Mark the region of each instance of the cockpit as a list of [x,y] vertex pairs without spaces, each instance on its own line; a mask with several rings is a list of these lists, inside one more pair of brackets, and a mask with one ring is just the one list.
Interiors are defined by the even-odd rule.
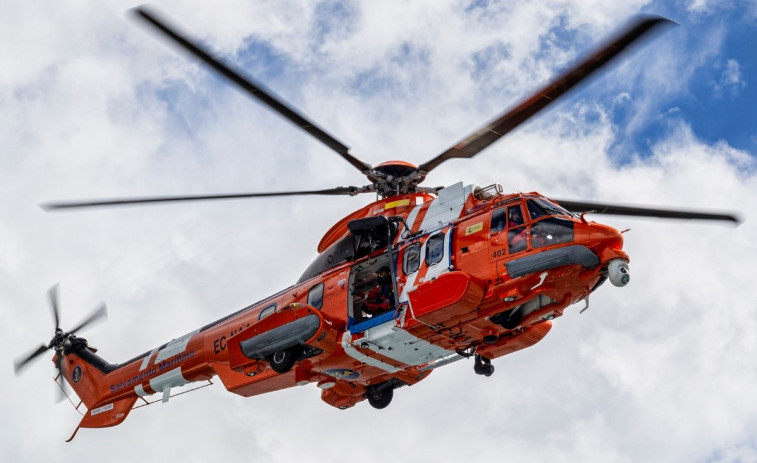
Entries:
[[504,241],[499,235],[506,231],[508,254],[520,252],[530,248],[539,248],[561,243],[574,241],[574,223],[575,215],[553,202],[544,197],[538,196],[525,196],[505,203],[493,210],[490,229],[492,238],[498,244]]

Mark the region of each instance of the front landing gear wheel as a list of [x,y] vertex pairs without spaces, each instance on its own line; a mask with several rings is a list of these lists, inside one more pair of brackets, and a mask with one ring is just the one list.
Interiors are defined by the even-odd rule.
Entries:
[[288,348],[281,351],[276,352],[269,357],[269,362],[271,367],[275,372],[280,373],[285,373],[289,371],[293,366],[296,358],[294,350],[292,348]]
[[487,377],[491,376],[494,371],[494,367],[491,363],[491,360],[487,358],[477,354],[474,360],[474,371],[476,374],[483,375]]
[[394,389],[391,387],[387,387],[382,390],[378,389],[373,390],[368,392],[367,397],[369,403],[373,408],[380,409],[386,408],[391,402],[393,398],[393,393]]

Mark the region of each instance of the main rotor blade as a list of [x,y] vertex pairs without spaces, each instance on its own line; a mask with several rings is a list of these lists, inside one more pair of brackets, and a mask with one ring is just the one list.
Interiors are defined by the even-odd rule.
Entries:
[[336,152],[356,168],[364,173],[370,170],[371,166],[349,154],[349,148],[324,131],[298,112],[291,106],[284,103],[282,99],[249,76],[221,61],[199,45],[180,33],[165,20],[152,8],[143,5],[133,10],[138,18],[142,19],[156,28],[184,49],[198,58],[253,97],[257,99],[317,139]]
[[41,346],[29,354],[15,360],[14,361],[14,374],[19,375],[28,364],[39,356],[45,353],[50,347],[43,345],[39,345]]
[[598,203],[579,201],[552,199],[566,209],[570,211],[579,213],[586,212],[615,215],[674,219],[683,219],[727,221],[737,224],[741,223],[741,218],[732,213],[677,210],[652,208],[640,206],[627,206],[614,204]]
[[607,45],[587,58],[535,93],[529,98],[476,131],[441,154],[418,167],[419,171],[427,173],[448,159],[459,158],[471,158],[517,127],[606,64],[631,44],[652,30],[664,24],[674,24],[671,20],[659,17],[645,17],[631,25],[628,29]]
[[55,325],[56,332],[60,327],[60,316],[58,302],[58,285],[56,284],[48,290],[48,295],[53,316]]
[[122,198],[88,201],[79,201],[48,203],[39,206],[46,211],[94,207],[131,205],[140,204],[175,202],[210,200],[235,199],[259,197],[291,196],[304,195],[354,195],[359,193],[368,191],[365,187],[361,188],[351,186],[347,187],[338,187],[330,189],[281,192],[248,193],[230,194],[204,195],[167,196],[136,198]]
[[89,315],[83,320],[75,327],[70,330],[68,334],[73,334],[94,322],[98,321],[103,318],[107,318],[107,309],[106,304],[102,303]]

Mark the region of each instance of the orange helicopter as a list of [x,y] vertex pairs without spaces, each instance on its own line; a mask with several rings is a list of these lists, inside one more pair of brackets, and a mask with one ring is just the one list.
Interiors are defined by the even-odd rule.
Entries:
[[630,283],[629,257],[623,250],[622,231],[586,219],[587,212],[632,216],[740,222],[737,216],[729,213],[671,210],[549,199],[537,193],[504,194],[499,184],[480,187],[461,183],[435,188],[419,186],[431,171],[451,158],[471,158],[524,122],[620,54],[625,48],[671,21],[657,17],[640,18],[605,45],[523,101],[439,155],[418,166],[402,161],[388,161],[373,167],[350,154],[348,148],[242,72],[221,61],[184,35],[148,6],[133,11],[180,47],[335,151],[368,178],[370,184],[317,190],[198,196],[175,196],[50,203],[42,206],[45,210],[202,200],[299,195],[339,195],[376,194],[378,200],[346,216],[329,229],[318,244],[318,255],[293,286],[124,362],[115,365],[102,359],[77,332],[107,315],[104,304],[68,332],[61,328],[56,286],[49,293],[55,325],[54,338],[13,363],[16,373],[51,349],[61,391],[69,384],[87,410],[69,442],[80,429],[120,425],[134,408],[152,403],[147,397],[158,393],[167,402],[174,388],[218,377],[228,390],[243,396],[253,396],[298,385],[316,384],[325,403],[344,410],[364,400],[380,410],[391,403],[395,389],[416,384],[441,366],[472,357],[475,374],[489,376],[495,371],[491,360],[533,345],[546,336],[555,318],[560,317],[568,306],[584,301],[588,308],[588,296],[607,280],[619,288]]

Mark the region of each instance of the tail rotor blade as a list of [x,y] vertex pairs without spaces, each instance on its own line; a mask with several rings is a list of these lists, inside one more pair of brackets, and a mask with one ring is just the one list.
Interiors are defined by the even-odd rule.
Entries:
[[18,376],[25,368],[28,364],[38,357],[46,352],[50,348],[44,345],[40,345],[40,347],[25,356],[18,358],[14,361],[14,373]]
[[30,363],[49,350],[54,350],[55,354],[53,358],[58,374],[55,378],[59,391],[56,395],[56,401],[59,402],[65,398],[70,398],[68,385],[64,373],[64,362],[66,349],[72,345],[72,341],[76,332],[100,320],[107,318],[107,308],[103,302],[98,306],[77,325],[68,332],[64,332],[60,327],[60,312],[58,296],[58,286],[57,284],[47,291],[51,309],[56,327],[54,335],[47,345],[42,344],[34,350],[14,360],[14,373],[18,376]]
[[67,383],[63,375],[62,364],[63,355],[60,351],[56,358],[56,367],[58,371],[58,375],[56,379],[56,382],[59,387],[56,393],[55,402],[58,403],[63,401],[67,396]]
[[102,319],[107,319],[107,308],[105,304],[101,303],[96,309],[76,326],[69,331],[69,334],[73,334],[77,332],[85,327]]
[[55,324],[56,331],[60,329],[60,316],[58,300],[58,283],[48,290],[48,295],[53,316]]

